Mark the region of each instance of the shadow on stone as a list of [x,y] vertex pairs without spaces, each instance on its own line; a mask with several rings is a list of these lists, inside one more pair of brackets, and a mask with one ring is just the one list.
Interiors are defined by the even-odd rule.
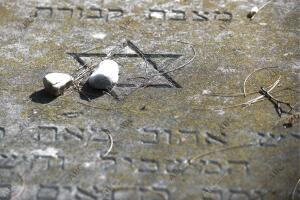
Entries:
[[86,101],[95,99],[102,96],[106,94],[104,90],[97,90],[90,87],[87,82],[86,82],[81,89],[80,96],[81,99]]
[[44,90],[46,89],[42,89],[42,90],[37,91],[31,94],[29,98],[30,98],[32,102],[43,104],[47,104],[51,102],[57,98],[58,97],[56,97],[52,95],[51,95]]

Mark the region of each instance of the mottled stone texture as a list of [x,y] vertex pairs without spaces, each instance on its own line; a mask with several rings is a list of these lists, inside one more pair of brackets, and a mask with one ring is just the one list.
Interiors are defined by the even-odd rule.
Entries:
[[[219,200],[248,199],[300,199],[299,185],[292,198],[292,193],[299,178],[299,103],[299,74],[300,70],[299,49],[299,2],[295,0],[276,0],[258,12],[251,21],[246,16],[253,6],[261,7],[267,1],[211,0],[144,1],[134,0],[90,0],[46,1],[0,0],[0,191],[0,199],[26,199],[30,200],[57,199],[109,199],[152,200],[157,199],[194,200],[215,199]],[[86,84],[87,77],[83,78],[78,90],[69,91],[57,98],[48,95],[43,89],[43,77],[52,71],[78,75],[83,69],[100,63],[117,45],[121,45],[113,58],[120,66],[119,82],[110,93],[94,90]],[[271,95],[293,106],[292,115],[283,114],[280,119],[272,102],[266,99],[246,107],[240,105],[259,96],[260,87],[267,89],[280,78],[280,83],[272,90]],[[266,68],[253,74],[246,83],[247,97],[243,96],[243,82],[250,73],[259,68]],[[190,60],[194,56],[190,43],[196,52],[195,59],[185,67],[172,71]],[[110,135],[113,139],[113,150],[104,157],[111,144]],[[130,40],[134,46],[122,46],[125,40]],[[288,111],[287,105],[281,104],[283,111]]]

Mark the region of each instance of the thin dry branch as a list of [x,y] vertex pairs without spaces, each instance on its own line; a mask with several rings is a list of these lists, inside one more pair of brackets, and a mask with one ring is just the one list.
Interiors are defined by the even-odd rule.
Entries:
[[[250,106],[250,105],[255,103],[259,100],[265,97],[265,95],[261,95],[257,97],[246,102],[241,105],[246,106]],[[279,76],[279,77],[273,85],[268,91],[269,94],[276,86],[277,86],[280,81],[281,76]]]
[[222,152],[234,149],[243,148],[257,145],[259,143],[247,143],[249,144],[244,144],[240,145],[232,146],[220,149],[213,151],[208,152],[203,154],[198,155],[188,160],[188,163],[191,164],[196,160],[202,157],[216,153],[221,152]]
[[[257,97],[246,102],[231,106],[219,108],[220,109],[224,109],[233,108],[241,106],[247,107],[255,103],[266,100],[265,98],[264,100],[264,95],[261,95]],[[270,92],[279,84],[281,76],[270,86],[269,85],[270,89],[267,91]]]
[[257,69],[248,75],[244,81],[243,86],[243,91],[245,98],[247,94],[246,93],[246,83],[249,78],[255,73],[259,71],[271,68],[278,68],[278,66],[274,66],[276,67],[266,67]]
[[140,77],[138,78],[143,78],[147,80],[139,86],[134,89],[136,90],[134,90],[129,94],[131,94],[139,90],[147,87],[148,86],[149,86],[151,79],[152,79],[157,76],[161,76],[161,75],[173,72],[183,68],[187,65],[191,63],[195,58],[196,56],[196,52],[194,47],[191,43],[182,41],[175,41],[177,42],[190,45],[191,48],[193,52],[193,56],[185,63],[175,68],[168,71],[157,73],[159,74],[155,74],[149,77]]
[[188,42],[180,41],[175,41],[183,44],[191,45],[190,46],[193,52],[193,55],[191,59],[190,59],[185,63],[175,68],[168,71],[162,72],[158,74],[154,75],[153,76],[148,79],[150,79],[154,77],[169,73],[173,72],[185,67],[185,66],[189,64],[195,59],[196,55],[196,51],[193,45],[194,44],[192,44]]
[[[291,106],[289,102],[286,102],[279,100],[271,95],[271,94],[262,87],[261,86],[261,90],[260,93],[266,97],[270,102],[272,102],[276,110],[276,111],[280,118],[281,117],[283,113],[290,114],[291,114],[291,112],[294,108]],[[289,111],[285,111],[281,106],[281,104],[288,106],[289,110],[290,109]]]
[[12,200],[17,200],[19,196],[21,196],[24,192],[26,189],[26,185],[25,181],[24,176],[23,176],[18,173],[18,175],[22,183],[22,184],[21,188],[22,186],[21,192],[20,190],[17,194],[13,195],[12,196]]
[[111,151],[113,147],[113,139],[110,133],[106,132],[107,136],[108,135],[110,142],[110,146],[106,153],[102,156],[105,157],[111,152]]
[[295,195],[297,187],[300,182],[300,179],[299,179],[296,184],[293,190],[292,195],[292,200],[294,200]]
[[248,17],[251,19],[249,20],[253,20],[253,19],[257,14],[259,12],[266,6],[273,1],[271,0],[267,2],[259,8],[258,8],[257,12],[252,13],[251,11],[248,15]]
[[[244,93],[236,93],[232,94],[220,93],[211,93],[209,94],[204,94],[204,96],[208,96],[215,97],[213,96],[222,97],[239,97],[244,96]],[[300,93],[300,91],[297,90],[298,88],[297,87],[293,88],[294,87],[284,87],[284,88],[277,90],[277,92],[286,91],[291,91],[295,93]],[[246,94],[249,95],[257,94],[260,92],[258,91],[253,91]],[[265,88],[267,89],[271,88],[273,84],[267,87]],[[297,88],[297,89],[294,89],[296,88]]]

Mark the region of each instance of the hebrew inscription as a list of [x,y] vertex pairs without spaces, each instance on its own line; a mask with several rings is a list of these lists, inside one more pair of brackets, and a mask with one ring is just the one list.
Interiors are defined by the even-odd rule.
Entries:
[[[108,22],[116,19],[120,19],[127,16],[131,12],[120,8],[114,8],[90,7],[88,8],[79,6],[71,7],[48,7],[40,6],[36,7],[35,16],[42,19],[47,19],[52,18],[63,19],[67,17],[83,20],[102,20]],[[219,10],[211,11],[189,10],[174,9],[168,10],[155,8],[151,8],[146,11],[144,16],[139,16],[147,20],[155,20],[160,19],[166,21],[185,21],[189,20],[197,22],[216,21],[230,22],[233,18],[233,14],[228,11],[217,11]]]

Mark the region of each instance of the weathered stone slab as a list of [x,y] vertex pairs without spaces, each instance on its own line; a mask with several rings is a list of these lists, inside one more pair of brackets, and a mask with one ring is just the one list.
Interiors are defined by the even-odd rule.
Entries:
[[[299,71],[299,4],[297,0],[273,1],[258,12],[252,20],[246,17],[253,6],[260,8],[266,1],[207,0],[149,1],[127,0],[79,1],[71,0],[27,1],[15,0],[11,1],[0,1],[0,78],[0,199],[56,200],[67,199],[102,199],[117,200],[121,199],[140,200],[168,199],[185,200],[213,199],[222,200],[245,199],[300,199],[300,186],[295,185],[299,179]],[[110,91],[100,91],[92,89],[86,83],[88,76],[83,76],[76,89],[67,91],[61,97],[52,97],[43,90],[43,77],[49,72],[64,72],[77,77],[108,56],[120,65],[118,84]],[[244,104],[261,95],[261,87],[267,90],[274,86],[270,94],[277,99],[289,103],[294,108],[288,115],[289,107],[283,103],[277,104],[266,98],[249,106]],[[244,81],[249,74],[260,68],[246,81],[246,98],[243,94]]]

